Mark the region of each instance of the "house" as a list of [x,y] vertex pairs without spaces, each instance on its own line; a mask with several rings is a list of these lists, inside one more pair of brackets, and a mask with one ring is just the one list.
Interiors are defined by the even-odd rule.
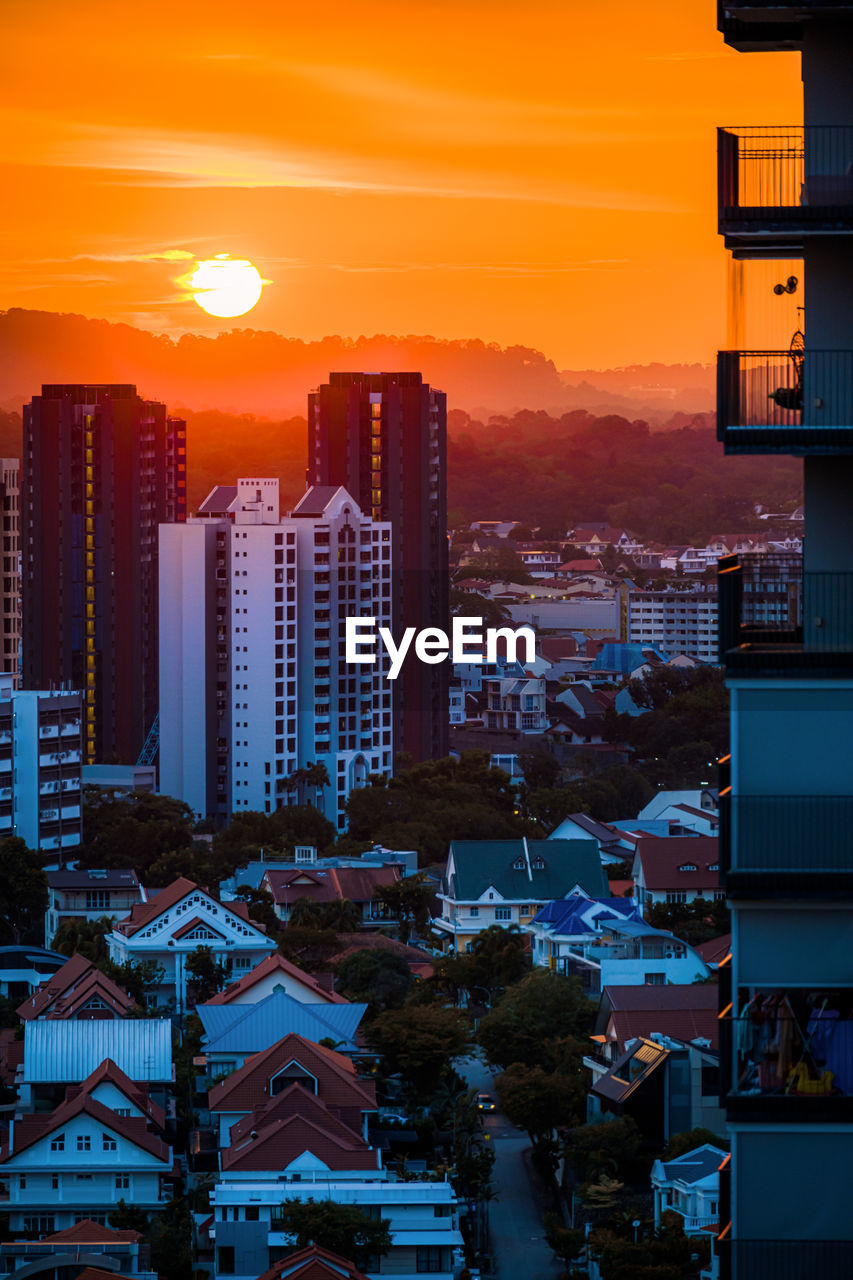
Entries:
[[642,1037],[649,1038],[655,1033],[662,1033],[673,1038],[689,1042],[696,1040],[715,1050],[718,1046],[719,1021],[718,1017],[719,995],[718,988],[711,984],[676,984],[664,986],[608,985],[602,991],[594,1035],[600,1057],[610,1066],[625,1051],[631,1041]]
[[295,1082],[322,1099],[333,1115],[354,1131],[366,1135],[367,1116],[376,1111],[375,1083],[359,1078],[351,1060],[342,1054],[290,1032],[265,1050],[255,1054],[240,1067],[209,1090],[208,1103],[212,1121],[218,1128],[220,1146],[228,1146],[231,1126],[247,1116],[257,1107],[275,1098],[286,1088]]
[[58,971],[68,961],[66,956],[45,948],[20,944],[0,946],[0,995],[10,1000],[19,1001],[39,986],[46,977]]
[[524,929],[531,935],[534,964],[568,976],[578,976],[587,994],[597,995],[603,987],[618,984],[627,985],[699,982],[708,976],[709,967],[692,947],[668,932],[657,929],[646,923],[638,910],[626,899],[589,900],[579,894],[548,903]]
[[22,1109],[45,1110],[57,1105],[64,1096],[69,1085],[80,1085],[109,1059],[131,1081],[144,1081],[151,1096],[161,1107],[166,1105],[174,1078],[171,1023],[165,1019],[128,1018],[115,1020],[69,1019],[34,1019],[25,1023],[23,1063],[18,1074],[19,1101]]
[[606,525],[578,527],[567,534],[567,540],[574,546],[587,552],[588,556],[597,556],[611,546],[622,555],[629,556],[636,552],[643,550],[643,546],[634,535],[622,528],[611,527]]
[[393,911],[377,897],[377,889],[398,883],[403,873],[399,863],[377,866],[328,866],[318,864],[285,870],[268,869],[262,878],[260,887],[272,897],[275,915],[286,924],[295,901],[305,899],[318,904],[345,901],[352,902],[361,909],[363,923],[369,927],[394,921]]
[[607,886],[596,844],[589,840],[564,841],[524,840],[452,841],[438,899],[442,903],[441,915],[433,918],[433,925],[445,950],[468,950],[478,934],[492,925],[528,924],[546,902],[568,896],[578,890],[589,898],[606,897]]
[[[358,1207],[372,1217],[389,1219],[392,1245],[387,1257],[374,1259],[366,1270],[371,1280],[385,1275],[412,1276],[428,1273],[440,1280],[451,1280],[454,1275],[453,1253],[463,1242],[458,1228],[456,1199],[450,1182],[420,1180],[394,1181],[379,1169],[370,1178],[341,1178],[332,1171],[317,1174],[282,1186],[274,1171],[242,1178],[224,1172],[210,1196],[215,1215],[216,1275],[241,1280],[256,1280],[262,1267],[264,1277],[302,1278],[304,1273],[288,1271],[286,1263],[294,1245],[284,1230],[279,1211],[283,1197],[304,1201],[321,1198]],[[336,1280],[359,1275],[355,1271],[307,1272],[311,1280],[328,1275]]]
[[150,1251],[137,1230],[117,1229],[84,1218],[72,1226],[35,1241],[19,1239],[0,1244],[0,1280],[23,1280],[30,1277],[40,1280],[90,1280],[96,1272],[116,1280],[115,1268],[131,1280],[157,1280],[157,1273],[150,1270]]
[[285,1258],[273,1264],[258,1280],[367,1280],[369,1279],[350,1262],[342,1257],[316,1245],[312,1245],[296,1252],[289,1253]]
[[484,681],[484,690],[486,701],[485,725],[490,729],[517,731],[523,734],[544,732],[548,727],[548,718],[546,714],[546,689],[544,679],[526,677],[521,679],[510,678]]
[[720,886],[717,838],[703,835],[670,837],[642,835],[637,839],[632,866],[632,873],[636,888],[637,900],[644,909],[650,904],[665,903],[673,904],[694,902],[698,898],[714,899],[723,897],[724,893]]
[[239,901],[219,903],[204,889],[184,878],[179,878],[149,901],[135,906],[127,918],[118,922],[106,937],[110,960],[118,964],[152,961],[164,970],[163,979],[155,994],[159,1006],[184,1011],[187,998],[186,960],[200,945],[209,948],[215,961],[222,963],[236,976],[241,976],[275,950],[275,944],[267,938],[263,927],[250,919],[246,904]]
[[[5,1190],[10,1230],[39,1238],[88,1219],[103,1225],[120,1198],[150,1213],[157,1212],[172,1195],[173,1152],[160,1135],[151,1114],[142,1114],[147,1095],[135,1089],[132,1082],[103,1064],[51,1112],[14,1118],[9,1124],[8,1135],[0,1149],[0,1182]],[[129,1104],[126,1108],[113,1106],[117,1095]],[[29,1026],[65,1027],[70,1024],[35,1024]]]
[[146,896],[135,871],[126,869],[96,870],[64,869],[47,871],[48,891],[48,903],[45,915],[45,945],[49,946],[62,924],[67,920],[97,921],[106,916],[113,919],[126,917],[134,906],[145,901]]
[[292,999],[310,1004],[333,1003],[346,1004],[346,1000],[313,976],[292,963],[278,952],[274,952],[259,963],[253,969],[212,997],[203,1007],[214,1005],[240,1005],[255,1004],[269,996],[275,989],[282,988]]
[[666,790],[659,791],[638,814],[639,820],[657,819],[674,807],[684,805],[712,814],[717,813],[717,792],[711,788],[698,788],[700,789],[678,791]]
[[417,979],[427,979],[433,976],[434,970],[432,954],[422,948],[400,942],[397,938],[390,937],[384,933],[355,934],[338,933],[338,943],[343,948],[329,959],[329,965],[336,970],[344,959],[361,950],[381,950],[400,957],[406,961],[413,976]]
[[721,1136],[725,1134],[725,1114],[719,1105],[719,1054],[705,1045],[654,1033],[651,1038],[634,1039],[612,1065],[604,1068],[593,1058],[584,1062],[593,1068],[593,1079],[588,1097],[587,1120],[593,1122],[612,1116],[631,1116],[649,1144],[660,1147],[674,1134],[702,1126]]
[[660,1230],[663,1212],[675,1212],[681,1217],[684,1234],[688,1236],[697,1235],[712,1226],[720,1224],[720,1168],[728,1160],[728,1153],[710,1144],[704,1144],[672,1160],[655,1160],[651,1173],[651,1185],[654,1197],[654,1230]]
[[552,840],[573,840],[586,839],[595,841],[603,865],[620,863],[633,854],[633,847],[629,850],[622,840],[621,833],[610,824],[599,822],[581,813],[575,813],[567,816],[555,829],[547,839]]
[[91,961],[76,953],[51,977],[45,980],[15,1011],[24,1022],[36,1019],[101,1019],[108,1020],[126,1017],[134,1006],[134,1000]]
[[274,990],[262,1000],[252,1005],[228,1004],[197,1005],[196,1012],[204,1029],[202,1044],[208,1078],[229,1073],[242,1066],[248,1057],[269,1047],[291,1032],[315,1042],[331,1041],[338,1051],[351,1055],[360,1052],[354,1036],[368,1006],[349,1002],[310,1004],[294,999],[281,988]]

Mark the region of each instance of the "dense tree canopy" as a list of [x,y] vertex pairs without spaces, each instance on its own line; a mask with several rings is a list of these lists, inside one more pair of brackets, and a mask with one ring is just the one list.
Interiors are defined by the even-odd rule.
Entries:
[[315,1244],[351,1261],[361,1268],[367,1265],[371,1256],[387,1254],[391,1246],[390,1219],[372,1217],[357,1205],[340,1203],[329,1199],[316,1201],[312,1198],[307,1200],[285,1199],[277,1210],[282,1223],[281,1229],[294,1237],[294,1251]]
[[477,1039],[491,1064],[507,1069],[514,1062],[540,1066],[547,1071],[558,1070],[576,1047],[573,1037],[584,1037],[591,1028],[594,1008],[583,994],[579,980],[535,968],[531,973],[508,989],[480,1023]]
[[408,964],[402,956],[380,949],[366,948],[355,952],[344,958],[338,966],[337,991],[352,1000],[366,1002],[374,1009],[385,1010],[401,1007],[414,980]]
[[365,1028],[365,1037],[372,1048],[383,1055],[390,1072],[399,1072],[415,1096],[429,1097],[447,1073],[454,1058],[466,1054],[472,1046],[472,1033],[470,1023],[456,1011],[433,1004],[407,1006],[381,1014]]
[[43,942],[43,918],[49,900],[46,875],[37,862],[36,855],[28,849],[24,841],[17,837],[9,836],[0,840],[0,940],[5,943]]

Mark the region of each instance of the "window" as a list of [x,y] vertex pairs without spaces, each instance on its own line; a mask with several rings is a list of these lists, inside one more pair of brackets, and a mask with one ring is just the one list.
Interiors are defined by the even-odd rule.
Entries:
[[495,907],[495,917],[496,921],[507,921],[511,920],[511,908],[507,907]]
[[115,1137],[106,1133],[102,1133],[102,1147],[103,1151],[113,1151],[117,1150],[117,1143]]
[[104,890],[91,890],[86,892],[86,910],[102,910],[108,908],[110,904],[110,896],[108,891]]
[[219,1246],[217,1250],[217,1269],[221,1275],[234,1275],[234,1270],[235,1260],[234,1255],[235,1251],[233,1246]]
[[417,1247],[417,1260],[416,1267],[417,1273],[439,1273],[442,1269],[442,1246],[423,1245]]
[[131,1113],[131,1108],[115,1108],[115,1115],[122,1117],[130,1117]]
[[126,1190],[130,1188],[130,1174],[119,1174],[115,1176],[115,1190]]
[[64,1151],[65,1147],[65,1134],[60,1134],[53,1138],[51,1141],[50,1147],[51,1151]]
[[665,981],[665,974],[661,972],[659,973],[648,973],[644,974],[644,985],[664,985]]
[[472,917],[479,917],[479,909],[476,905],[469,908],[469,915]]
[[256,1206],[247,1206],[245,1209],[245,1221],[259,1221],[259,1207],[255,1205]]
[[60,1180],[58,1174],[53,1174],[51,1180],[51,1185],[53,1190],[59,1190]]
[[26,1175],[23,1174],[19,1176],[19,1189],[22,1190],[26,1189]]
[[720,1083],[720,1073],[718,1065],[703,1065],[701,1069],[701,1094],[704,1096],[714,1096],[719,1093]]
[[667,891],[666,896],[666,903],[685,903],[687,900],[687,896],[686,891]]
[[78,1152],[91,1150],[91,1139],[89,1135],[78,1135],[76,1142],[76,1146]]
[[39,1237],[45,1236],[53,1233],[55,1229],[54,1224],[55,1220],[53,1216],[25,1216],[23,1219],[23,1230],[29,1234]]

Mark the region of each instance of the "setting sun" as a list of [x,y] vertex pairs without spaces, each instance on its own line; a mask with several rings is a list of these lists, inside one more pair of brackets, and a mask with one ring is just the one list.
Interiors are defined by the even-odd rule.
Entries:
[[219,317],[234,317],[242,315],[251,310],[259,301],[265,282],[255,266],[248,259],[232,259],[228,254],[218,254],[215,258],[199,261],[198,265],[188,282],[196,303],[208,314]]

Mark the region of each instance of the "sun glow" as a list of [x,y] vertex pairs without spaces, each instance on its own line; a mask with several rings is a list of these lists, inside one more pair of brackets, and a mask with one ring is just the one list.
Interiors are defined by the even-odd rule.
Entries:
[[252,309],[260,299],[265,281],[255,266],[248,259],[233,259],[227,254],[218,254],[214,259],[200,260],[196,269],[187,282],[196,303],[208,314],[219,317],[233,317],[243,315]]

